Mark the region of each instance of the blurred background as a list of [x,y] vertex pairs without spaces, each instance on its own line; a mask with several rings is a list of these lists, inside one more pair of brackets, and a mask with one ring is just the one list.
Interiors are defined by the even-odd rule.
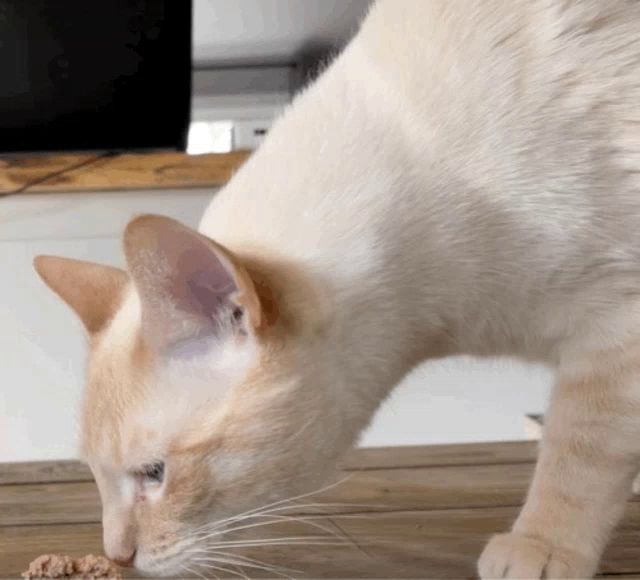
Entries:
[[[17,117],[6,114],[15,95],[32,98],[36,90],[28,85],[13,91],[0,87],[0,160],[0,432],[0,461],[20,461],[76,457],[77,408],[83,381],[85,346],[81,327],[71,312],[43,286],[31,268],[32,258],[38,254],[54,254],[116,265],[123,265],[119,239],[129,218],[143,212],[166,214],[194,227],[208,202],[240,161],[264,139],[273,121],[316,69],[349,40],[367,9],[369,0],[194,0],[188,51],[193,58],[180,60],[183,47],[176,42],[175,54],[155,51],[165,75],[159,85],[145,84],[146,92],[138,93],[139,114],[146,110],[146,126],[132,117],[131,129],[117,136],[125,140],[113,147],[97,142],[70,143],[54,154],[14,130]],[[360,442],[365,446],[380,446],[525,439],[538,436],[528,426],[526,415],[542,413],[551,378],[543,369],[502,361],[458,359],[426,364],[406,379],[382,408]],[[12,14],[25,22],[29,15],[19,11],[35,0],[0,0],[0,76],[10,71],[19,82],[22,69],[32,67],[14,48],[29,36],[9,35]],[[64,57],[46,78],[64,84],[75,60]],[[152,149],[156,133],[159,156],[117,157],[128,150]],[[108,61],[110,52],[85,50],[85,62]],[[81,30],[83,21],[66,15],[65,29]],[[90,92],[80,93],[83,108],[97,107]],[[55,132],[40,130],[40,134],[56,144]],[[158,38],[172,27],[163,20]],[[145,2],[126,4],[144,12]],[[136,20],[136,27],[146,26],[143,20]],[[124,99],[121,105],[126,108],[132,100]]]

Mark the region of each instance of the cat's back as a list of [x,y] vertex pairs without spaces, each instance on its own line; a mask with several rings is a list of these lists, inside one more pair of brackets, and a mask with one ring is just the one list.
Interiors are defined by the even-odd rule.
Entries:
[[521,326],[537,327],[541,335],[556,324],[560,334],[584,315],[594,320],[609,309],[624,308],[640,297],[640,169],[640,2],[629,0],[447,0],[382,0],[375,6],[363,28],[360,45],[398,105],[395,113],[409,163],[423,180],[424,196],[432,208],[440,204],[438,230],[448,232],[462,255],[447,255],[452,262],[472,263],[467,280],[484,296],[500,297],[496,319],[510,311]]
[[450,191],[443,187],[443,203],[453,203],[457,194],[466,203],[480,195],[491,211],[521,212],[530,218],[535,213],[549,229],[591,237],[602,228],[602,235],[617,243],[635,244],[624,229],[640,223],[640,2],[633,0],[450,0],[381,0],[374,6],[358,38],[363,52],[397,106],[394,112],[408,162],[420,173],[431,198],[434,183],[454,184]]
[[423,123],[432,128],[446,128],[453,138],[462,134],[467,142],[477,136],[486,139],[489,127],[498,136],[505,131],[531,130],[533,125],[583,117],[598,119],[607,108],[620,116],[619,108],[626,104],[628,115],[638,110],[637,98],[640,94],[640,3],[634,0],[483,0],[380,0],[374,6],[361,31],[358,41],[395,94],[399,112],[404,111],[418,124]]

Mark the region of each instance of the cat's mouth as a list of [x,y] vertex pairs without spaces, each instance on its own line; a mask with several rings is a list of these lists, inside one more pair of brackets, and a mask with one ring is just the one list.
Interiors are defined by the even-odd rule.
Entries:
[[135,570],[145,576],[150,577],[186,577],[184,576],[195,574],[193,559],[195,548],[195,543],[184,541],[175,544],[160,552],[151,552],[139,551],[135,558],[134,565]]
[[142,576],[149,578],[162,578],[164,577],[179,578],[190,576],[194,574],[193,569],[190,568],[186,560],[182,558],[171,558],[171,559],[154,562],[150,562],[146,563],[142,566],[136,564],[135,569]]

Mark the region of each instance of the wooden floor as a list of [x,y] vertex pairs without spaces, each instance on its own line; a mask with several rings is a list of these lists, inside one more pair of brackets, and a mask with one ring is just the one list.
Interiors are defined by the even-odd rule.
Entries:
[[[535,446],[529,442],[358,450],[345,461],[344,470],[352,476],[338,487],[323,494],[321,501],[353,505],[340,508],[324,508],[333,514],[323,521],[315,518],[306,520],[337,532],[336,546],[261,546],[242,554],[273,564],[300,571],[288,576],[304,578],[473,578],[476,559],[486,539],[493,533],[506,530],[516,515],[523,500],[535,457]],[[87,468],[72,462],[36,464],[0,464],[0,577],[17,577],[37,555],[51,552],[75,555],[102,553],[99,498]],[[601,572],[608,576],[640,578],[640,502],[629,501],[626,517],[607,551]],[[326,532],[305,523],[285,522],[277,531],[282,537],[323,536]],[[270,576],[246,569],[245,574],[252,577]],[[218,577],[233,577],[218,571]]]

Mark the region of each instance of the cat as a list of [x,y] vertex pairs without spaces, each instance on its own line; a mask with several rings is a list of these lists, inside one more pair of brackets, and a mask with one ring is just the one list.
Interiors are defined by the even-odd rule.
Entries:
[[481,578],[590,577],[623,510],[640,457],[640,3],[629,0],[381,0],[372,7],[352,41],[290,105],[258,149],[211,202],[197,231],[162,216],[144,215],[132,220],[123,236],[128,271],[56,257],[38,257],[34,263],[41,277],[79,316],[87,330],[90,350],[82,411],[81,452],[95,475],[102,499],[105,552],[113,559],[154,575],[179,573],[206,544],[196,532],[202,525],[316,488],[333,477],[338,459],[351,447],[393,387],[421,361],[458,354],[515,357],[548,365],[556,375],[537,466],[525,504],[511,531],[492,537],[479,558]]

